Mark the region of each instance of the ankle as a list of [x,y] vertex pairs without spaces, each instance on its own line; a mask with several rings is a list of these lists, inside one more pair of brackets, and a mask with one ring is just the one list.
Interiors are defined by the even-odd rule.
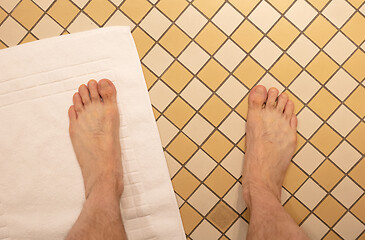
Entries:
[[261,205],[266,205],[269,203],[277,203],[281,204],[280,201],[281,195],[282,194],[277,191],[274,190],[265,184],[256,182],[247,182],[243,183],[243,198],[247,205],[248,209],[251,209],[254,204],[254,206]]
[[123,194],[124,190],[124,185],[122,180],[122,176],[120,176],[117,174],[103,174],[98,177],[88,186],[87,186],[85,194],[87,200],[91,195],[96,195],[101,196],[105,198],[115,199],[119,202],[122,194]]

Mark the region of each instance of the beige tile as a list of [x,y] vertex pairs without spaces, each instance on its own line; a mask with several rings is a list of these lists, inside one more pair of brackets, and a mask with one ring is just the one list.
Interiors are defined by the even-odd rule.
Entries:
[[365,136],[365,123],[363,122],[361,122],[350,134],[347,138],[348,141],[357,148],[357,150],[361,152],[363,154],[365,154],[365,140],[364,142]]
[[205,105],[201,108],[200,113],[215,126],[218,126],[228,114],[230,112],[230,108],[221,100],[215,95],[214,95],[204,104]]
[[305,107],[298,115],[297,117],[298,119],[298,130],[305,138],[309,139],[314,133],[321,125],[323,122],[320,118],[315,115],[309,108]]
[[157,126],[158,128],[161,141],[163,147],[166,147],[175,136],[178,132],[180,130],[176,127],[168,120],[163,116],[161,116],[157,121]]
[[209,175],[205,181],[205,183],[211,190],[217,194],[220,198],[224,196],[230,188],[234,185],[235,181],[235,179],[225,170],[220,166],[217,167],[217,168],[213,170],[213,172]]
[[311,179],[309,178],[299,189],[295,194],[295,197],[299,199],[304,205],[311,210],[313,210],[321,200],[325,197],[326,193],[320,186]]
[[288,189],[288,191],[293,194],[303,183],[307,178],[307,175],[295,165],[292,163],[290,163],[287,170],[284,180],[283,185],[287,191]]
[[213,24],[210,21],[202,30],[197,36],[195,39],[196,42],[206,50],[209,54],[213,54],[221,45],[225,40],[226,38],[225,34],[218,28]]
[[346,98],[345,104],[359,116],[362,118],[365,116],[365,104],[362,104],[362,103],[365,98],[365,89],[363,86],[359,85],[351,94],[347,100]]
[[358,82],[351,77],[348,73],[341,68],[331,77],[331,78],[326,84],[325,86],[338,98],[342,101],[346,99],[349,94],[357,87],[358,83]]
[[356,239],[364,230],[364,224],[363,224],[358,220],[349,212],[345,214],[345,215],[335,226],[333,229],[343,238],[346,239]]
[[328,160],[327,160],[312,174],[312,178],[316,181],[324,188],[328,191],[331,191],[333,187],[337,184],[344,175],[335,165]]
[[241,237],[246,235],[248,230],[248,223],[240,217],[241,218],[238,218],[236,222],[232,225],[226,233],[227,236],[231,239],[240,239]]
[[6,10],[7,12],[11,12],[14,8],[20,1],[21,0],[15,0],[11,1],[7,0],[0,0],[0,6]]
[[315,145],[323,154],[328,155],[332,152],[335,147],[339,144],[342,139],[339,135],[332,130],[327,124],[324,124],[311,139],[311,143]]
[[263,36],[263,35],[258,28],[247,20],[245,20],[232,35],[231,38],[234,41],[240,46],[247,52],[251,51],[251,50],[260,40]]
[[177,0],[173,1],[167,0],[162,0],[158,2],[156,6],[158,8],[172,20],[174,20],[178,17],[188,4],[186,1],[182,0]]
[[344,137],[353,129],[357,123],[359,123],[360,119],[348,109],[345,105],[341,105],[334,113],[329,119],[327,122],[331,126]]
[[157,108],[160,112],[164,111],[165,109],[176,96],[176,94],[165,84],[161,81],[157,81],[155,85],[149,90],[149,95],[153,106]]
[[197,226],[202,219],[202,218],[197,211],[187,204],[185,204],[180,208],[180,212],[183,225],[184,229],[186,234],[190,234],[193,229]]
[[361,156],[361,154],[353,147],[346,141],[343,141],[329,157],[340,169],[346,173],[347,172],[360,160]]
[[119,10],[117,10],[105,24],[104,27],[113,26],[130,26],[131,31],[132,30],[134,29],[136,25],[123,13]]
[[325,157],[309,143],[307,143],[295,156],[293,159],[294,162],[309,175],[313,173],[317,168],[325,159]]
[[208,213],[219,200],[219,198],[210,190],[205,186],[201,184],[188,200],[189,203],[204,216]]
[[314,213],[328,225],[331,227],[338,221],[346,211],[346,209],[335,199],[332,196],[328,195],[318,206],[314,211]]
[[362,158],[357,165],[353,168],[349,174],[350,177],[357,183],[364,188],[365,186],[365,175],[363,174],[365,170],[365,158]]
[[319,51],[319,48],[314,44],[304,35],[300,35],[290,47],[287,52],[291,57],[295,60],[303,67],[305,67]]
[[37,24],[33,29],[32,32],[38,39],[40,39],[58,36],[59,34],[60,36],[64,29],[58,24],[50,17],[48,15],[44,15],[43,17]]
[[195,0],[194,2],[193,0],[193,5],[199,9],[202,12],[209,18],[211,18],[217,11],[222,5],[225,1],[223,0],[218,0],[214,1],[208,0]]
[[230,71],[231,71],[236,68],[236,67],[243,59],[246,55],[246,53],[238,46],[232,40],[228,39],[221,47],[214,56],[224,67]]
[[280,17],[280,14],[265,1],[261,1],[259,4],[248,17],[259,29],[265,33],[269,31],[269,30],[275,23]]
[[243,199],[242,189],[242,185],[238,182],[235,183],[235,184],[224,197],[223,200],[237,212],[240,214],[243,212],[246,207],[246,205]]
[[193,142],[187,137],[183,133],[179,133],[174,140],[170,143],[166,149],[169,153],[173,156],[182,164],[184,164],[194,153],[198,148],[194,142]]
[[288,47],[300,33],[289,21],[284,18],[281,18],[274,26],[270,31],[268,34],[269,37],[283,49],[286,50]]
[[223,98],[223,100],[227,102],[231,107],[235,107],[240,100],[246,95],[248,91],[243,85],[243,84],[238,81],[234,76],[230,76],[216,92],[219,96]]
[[17,45],[26,34],[27,33],[26,29],[25,29],[11,17],[8,17],[0,26],[0,33],[1,39],[6,45],[11,46]]
[[328,80],[334,73],[339,67],[327,54],[321,51],[314,59],[306,68],[306,70],[320,82],[323,84],[328,81]]
[[168,68],[162,76],[162,80],[166,83],[174,90],[179,93],[188,83],[192,78],[193,76],[186,68],[177,61],[174,61],[172,65]]
[[84,12],[88,15],[95,21],[96,21],[99,26],[102,26],[112,14],[115,10],[116,9],[114,5],[112,4],[107,0],[91,0],[88,4],[84,9]]
[[233,73],[237,78],[249,88],[252,88],[258,80],[262,77],[265,72],[266,71],[249,56],[247,56],[245,60],[241,63]]
[[344,68],[356,79],[360,82],[365,78],[365,70],[363,66],[363,64],[365,60],[365,54],[364,52],[360,50],[356,50],[356,52],[348,59],[344,65]]
[[305,34],[318,45],[318,46],[322,48],[330,39],[337,31],[337,30],[326,18],[321,15],[318,15],[317,17],[310,25],[305,31]]
[[290,215],[297,224],[299,224],[308,216],[310,212],[309,211],[305,206],[296,199],[293,197],[292,197],[285,203],[284,208]]
[[363,194],[363,190],[353,182],[350,178],[346,176],[332,191],[332,195],[343,204],[346,208],[350,208],[359,197]]
[[311,214],[303,223],[301,226],[301,227],[305,233],[306,233],[310,240],[311,239],[322,239],[323,236],[328,232],[329,228],[322,222],[313,214]]
[[200,224],[193,232],[191,235],[192,239],[208,239],[217,240],[221,235],[221,233],[210,223],[206,220],[203,220]]
[[322,14],[328,18],[331,22],[339,28],[343,27],[342,26],[355,10],[347,1],[343,0],[332,0],[334,1],[330,1],[330,2],[322,12]]
[[24,39],[23,37],[23,41],[22,39],[21,44],[30,42],[35,41],[37,40],[36,36],[35,38],[33,34],[29,33],[28,33]]
[[317,11],[309,4],[304,0],[297,0],[290,8],[286,13],[285,16],[295,25],[302,31],[303,31],[314,18],[317,14]]
[[199,145],[200,145],[205,141],[209,134],[213,131],[214,127],[206,120],[198,114],[196,114],[184,128],[183,131],[186,135],[190,137],[193,141]]
[[235,112],[231,112],[221,125],[220,124],[219,130],[232,141],[236,143],[242,138],[246,131],[246,121],[240,116],[236,113]]
[[178,58],[178,60],[194,74],[196,74],[203,66],[209,59],[209,55],[198,45],[194,42],[191,42],[188,46]]
[[339,32],[329,41],[329,43],[324,47],[324,51],[339,64],[343,64],[350,55],[356,50],[356,47],[343,33]]
[[136,23],[139,23],[140,21],[151,8],[152,7],[151,3],[148,2],[148,0],[125,0],[120,9]]
[[271,72],[280,82],[286,86],[288,86],[300,72],[303,69],[286,54],[283,54],[273,66],[270,70],[270,74]]
[[190,38],[175,25],[172,25],[172,26],[166,33],[159,41],[161,45],[167,49],[170,53],[174,55],[174,57],[177,57],[190,41]]
[[168,67],[173,61],[173,57],[165,50],[159,45],[155,44],[152,48],[146,55],[142,61],[145,65],[151,69],[157,76],[161,76],[161,75]]
[[200,182],[190,173],[184,168],[182,168],[175,176],[172,180],[172,184],[175,191],[185,200],[192,194],[199,185]]
[[142,69],[145,81],[148,89],[150,89],[153,84],[157,81],[157,79],[156,75],[151,72],[143,63],[142,65]]
[[81,12],[70,25],[67,29],[68,32],[72,33],[84,31],[98,28],[98,26],[83,12]]
[[187,35],[192,38],[196,36],[197,34],[207,22],[207,20],[196,8],[191,5],[190,4],[178,18],[175,22],[175,24],[179,26]]
[[200,148],[191,158],[186,164],[186,167],[197,177],[202,181],[206,178],[211,171],[216,167],[217,163],[203,151]]
[[339,105],[340,101],[335,98],[331,93],[324,88],[322,88],[314,97],[309,103],[308,106],[324,120],[327,120],[328,118]]
[[313,97],[320,88],[321,86],[316,80],[305,71],[304,71],[299,74],[299,75],[293,82],[289,87],[290,91],[294,93],[297,97],[306,103]]
[[210,155],[215,161],[220,162],[227,153],[232,149],[233,145],[226,137],[216,130],[207,140],[202,146],[202,149]]
[[189,102],[189,104],[193,106],[195,109],[199,109],[209,97],[212,93],[201,81],[195,78],[187,85],[187,87],[182,91],[181,95],[185,100]]
[[60,1],[56,1],[48,11],[47,13],[54,19],[63,27],[66,28],[70,23],[76,16],[78,14],[79,10],[71,1],[67,0],[58,0]]
[[170,178],[173,178],[175,175],[181,168],[182,167],[180,163],[173,158],[169,153],[165,152],[164,153],[166,161],[170,176]]
[[161,13],[158,9],[154,8],[143,18],[143,19],[139,25],[142,29],[143,29],[151,36],[156,40],[157,40],[163,35],[170,25],[171,21]]
[[247,120],[248,104],[248,95],[247,93],[246,97],[244,97],[240,103],[236,106],[235,111],[246,120]]
[[159,118],[161,114],[160,113],[156,108],[152,106],[152,108],[155,119],[156,120]]
[[30,30],[40,18],[43,14],[43,11],[35,4],[30,0],[22,0],[16,7],[11,14],[12,16],[26,28]]
[[255,48],[250,55],[259,62],[264,68],[269,69],[273,64],[280,56],[283,53],[272,41],[265,37]]
[[141,28],[138,27],[134,29],[134,30],[132,33],[133,38],[135,42],[139,57],[140,57],[141,60],[145,55],[148,52],[155,42],[152,38],[147,35]]
[[182,129],[185,124],[190,120],[195,113],[195,110],[186,103],[182,98],[178,97],[177,97],[164,112],[164,115],[169,119],[180,129]]
[[241,13],[240,13],[235,9],[227,2],[226,2],[219,10],[216,14],[212,19],[212,20],[222,31],[228,35],[231,35],[232,33],[238,26],[243,20],[244,18]]
[[197,75],[200,80],[208,86],[211,90],[215,91],[227,77],[229,75],[228,71],[223,68],[216,60],[212,59],[208,61],[208,62]]
[[224,231],[227,230],[230,225],[235,221],[238,216],[231,208],[223,202],[221,202],[217,204],[217,206],[208,214],[207,219],[215,225],[220,231]]

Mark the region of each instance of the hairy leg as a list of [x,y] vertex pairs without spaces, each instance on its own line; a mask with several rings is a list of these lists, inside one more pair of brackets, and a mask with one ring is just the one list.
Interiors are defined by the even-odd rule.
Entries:
[[97,83],[94,79],[88,82],[88,86],[84,85],[80,86],[78,92],[73,95],[73,103],[68,112],[70,120],[69,131],[74,150],[81,169],[84,181],[86,200],[79,217],[69,233],[66,239],[96,239],[127,239],[122,220],[120,209],[120,199],[123,192],[123,180],[121,160],[121,152],[119,136],[119,115],[116,98],[116,89],[112,82],[104,78]]
[[265,87],[258,85],[250,92],[246,131],[246,151],[243,172],[243,196],[250,212],[250,222],[247,237],[248,240],[263,239],[309,239],[280,204],[281,188],[285,174],[296,147],[296,135],[297,119],[294,113],[294,105],[288,98],[287,94],[283,93],[278,98],[278,89],[272,88],[267,92]]

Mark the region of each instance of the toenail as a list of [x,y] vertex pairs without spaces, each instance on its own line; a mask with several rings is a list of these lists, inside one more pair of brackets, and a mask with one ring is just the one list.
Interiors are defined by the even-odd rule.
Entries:
[[260,94],[264,94],[264,90],[263,87],[256,87],[255,93],[256,92]]
[[101,86],[104,87],[108,87],[109,85],[107,81],[105,80],[103,81],[101,81]]

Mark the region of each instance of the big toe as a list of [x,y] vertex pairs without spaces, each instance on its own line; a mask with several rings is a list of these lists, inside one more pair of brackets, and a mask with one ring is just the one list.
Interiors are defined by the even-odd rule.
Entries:
[[116,102],[116,89],[114,85],[110,80],[106,79],[103,79],[98,82],[98,91],[103,100],[103,102],[107,103],[110,102]]
[[251,109],[257,108],[261,109],[266,100],[267,96],[267,91],[265,87],[261,85],[258,85],[252,89],[249,95],[249,99],[248,100],[249,104],[249,108],[253,108]]

